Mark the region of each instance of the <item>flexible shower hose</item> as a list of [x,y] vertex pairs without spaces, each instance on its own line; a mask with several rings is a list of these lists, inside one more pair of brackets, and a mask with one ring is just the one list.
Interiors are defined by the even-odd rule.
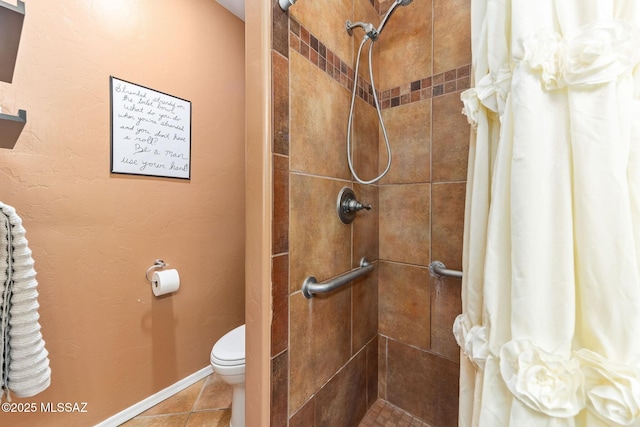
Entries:
[[[382,116],[381,111],[376,92],[373,74],[372,59],[372,49],[374,41],[365,35],[358,49],[352,95],[348,122],[347,137],[347,157],[350,170],[355,180],[361,184],[372,184],[376,182],[386,175],[390,168],[392,157],[390,145],[387,133]],[[351,150],[351,131],[353,119],[353,113],[358,82],[360,58],[362,49],[367,40],[371,40],[369,47],[369,72],[374,100],[376,109],[386,145],[388,160],[386,168],[380,175],[373,179],[367,181],[360,179],[354,169]]]

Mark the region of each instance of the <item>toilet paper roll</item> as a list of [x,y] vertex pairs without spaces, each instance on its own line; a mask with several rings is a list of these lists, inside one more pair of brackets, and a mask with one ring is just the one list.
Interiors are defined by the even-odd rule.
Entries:
[[152,280],[152,291],[155,296],[159,296],[174,292],[179,289],[180,283],[179,275],[176,269],[166,269],[168,270],[157,271],[153,273]]

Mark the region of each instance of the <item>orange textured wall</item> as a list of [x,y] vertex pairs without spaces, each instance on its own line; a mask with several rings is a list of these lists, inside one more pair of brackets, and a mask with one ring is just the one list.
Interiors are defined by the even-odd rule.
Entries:
[[[15,114],[19,108],[27,110],[28,122],[14,150],[0,150],[0,200],[15,207],[23,219],[38,274],[41,329],[51,358],[52,384],[44,393],[18,402],[87,402],[85,414],[0,414],[0,424],[16,426],[92,426],[208,365],[211,345],[228,330],[244,322],[244,93],[244,24],[212,0],[65,0],[61,1],[27,0],[25,20],[13,84],[0,83],[0,105],[5,113]],[[109,75],[192,101],[191,181],[110,174]],[[170,297],[154,298],[144,272],[160,257],[181,273],[182,288]]]

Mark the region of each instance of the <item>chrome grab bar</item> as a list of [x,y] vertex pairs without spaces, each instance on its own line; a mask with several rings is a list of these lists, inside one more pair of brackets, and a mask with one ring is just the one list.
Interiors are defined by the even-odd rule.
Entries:
[[444,263],[438,261],[434,261],[429,265],[429,269],[431,276],[438,278],[445,277],[459,278],[460,279],[464,276],[462,271],[447,269]]
[[311,275],[304,280],[302,287],[302,293],[307,299],[311,299],[316,294],[327,293],[331,291],[347,284],[363,275],[368,273],[373,270],[375,266],[369,262],[365,257],[360,260],[360,267],[353,270],[345,274],[323,283],[317,283],[317,279]]

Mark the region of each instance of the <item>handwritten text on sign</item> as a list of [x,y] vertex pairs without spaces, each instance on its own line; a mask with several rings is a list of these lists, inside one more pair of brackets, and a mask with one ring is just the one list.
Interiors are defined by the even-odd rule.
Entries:
[[190,179],[191,113],[191,102],[128,82],[111,77],[112,139],[112,151],[111,156],[112,172],[121,173]]

